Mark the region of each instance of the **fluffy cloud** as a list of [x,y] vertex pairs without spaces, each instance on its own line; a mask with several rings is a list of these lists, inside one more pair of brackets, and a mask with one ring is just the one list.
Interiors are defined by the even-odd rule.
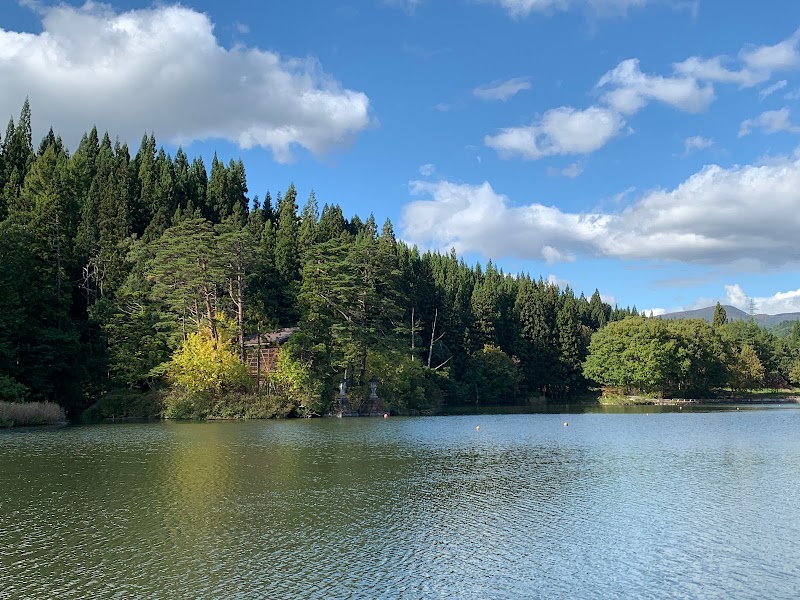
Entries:
[[745,48],[740,53],[740,58],[747,68],[754,72],[771,73],[778,71],[800,68],[800,50],[797,49],[800,42],[800,29],[787,39],[771,46],[760,46]]
[[800,127],[791,123],[790,118],[790,112],[788,108],[784,108],[779,110],[765,111],[753,119],[747,119],[741,123],[738,136],[742,137],[750,134],[755,127],[761,129],[766,133],[776,133],[782,131],[786,131],[794,133],[800,132]]
[[681,62],[673,65],[674,72],[679,75],[705,81],[738,84],[744,87],[750,87],[769,79],[769,74],[752,72],[746,69],[738,70],[731,70],[724,65],[730,62],[726,57],[716,57],[708,59],[697,57],[691,57]]
[[605,74],[597,83],[598,88],[614,88],[604,94],[604,100],[610,107],[623,114],[632,114],[638,111],[651,101],[655,100],[682,110],[694,113],[704,111],[714,99],[714,91],[711,85],[700,85],[695,79],[688,77],[667,77],[647,75],[640,71],[638,59],[629,59],[622,62],[614,69]]
[[556,286],[562,289],[566,288],[570,285],[568,280],[561,278],[554,274],[549,274],[546,279],[549,284]]
[[405,239],[418,244],[443,249],[454,247],[460,252],[479,252],[490,258],[508,257],[552,261],[584,255],[629,259],[662,260],[714,265],[734,265],[744,268],[776,268],[800,263],[800,249],[796,242],[796,233],[800,228],[800,199],[795,191],[800,188],[800,160],[787,158],[765,165],[750,165],[725,169],[715,165],[706,167],[672,190],[657,190],[648,193],[618,213],[571,213],[537,203],[519,206],[494,191],[488,182],[478,186],[445,182],[412,182],[412,194],[428,197],[405,206],[402,222]]
[[565,213],[554,207],[548,207],[538,204],[522,207],[513,207],[505,196],[496,193],[488,182],[476,186],[442,181],[434,183],[415,181],[410,185],[413,195],[425,195],[432,199],[412,202],[405,207],[403,215],[403,238],[411,241],[444,249],[455,247],[458,252],[478,251],[489,257],[514,256],[544,260],[552,262],[568,256],[576,249],[590,251],[594,240],[607,229],[609,217],[600,215],[577,215]]
[[518,77],[503,81],[495,81],[478,87],[473,90],[473,95],[484,100],[497,100],[504,101],[520,92],[531,88],[530,78],[526,77]]
[[526,159],[537,159],[544,156],[584,154],[592,152],[603,146],[620,132],[624,122],[621,116],[614,111],[606,108],[593,106],[583,110],[576,109],[572,107],[561,107],[547,111],[540,120],[528,126],[514,127],[503,129],[498,134],[485,136],[484,141],[486,145],[494,149],[504,157],[519,156]]
[[749,300],[747,295],[739,284],[725,285],[726,297],[726,303],[741,309],[744,310],[748,310]]
[[749,311],[749,303],[752,298],[757,313],[774,314],[792,312],[800,312],[800,289],[783,292],[778,292],[771,296],[761,297],[752,297],[748,296],[739,284],[725,285],[726,297],[726,303],[746,311]]
[[[711,58],[691,57],[682,62],[673,64],[673,73],[668,76],[647,74],[641,70],[638,58],[626,59],[603,75],[594,87],[602,93],[599,104],[583,110],[565,106],[547,111],[541,120],[528,126],[505,128],[495,135],[486,135],[485,143],[499,152],[504,159],[516,156],[533,160],[555,154],[585,154],[599,149],[619,133],[626,119],[654,101],[691,113],[704,112],[715,99],[714,83],[730,83],[750,87],[768,80],[777,71],[800,68],[800,30],[792,36],[776,45],[747,47],[740,52],[738,68],[729,68],[732,59],[721,56]],[[513,12],[521,14],[545,7],[567,8],[571,2],[552,2],[544,0],[499,0]],[[754,125],[774,131],[790,129],[791,124],[751,120],[744,123],[741,135],[746,135]],[[781,81],[760,91],[761,99],[785,87],[786,81]],[[587,134],[582,143],[575,143],[575,126],[585,125]],[[781,117],[780,110],[771,115],[765,114],[764,119]]]
[[776,72],[800,68],[800,29],[787,39],[773,45],[751,46],[742,49],[738,55],[739,63],[738,68],[731,69],[727,66],[734,61],[724,56],[719,56],[708,59],[699,57],[692,57],[673,66],[676,73],[706,81],[738,84],[744,87],[750,87],[766,81]]
[[270,149],[278,161],[290,161],[294,147],[302,147],[317,155],[349,143],[357,133],[371,125],[367,95],[344,88],[324,72],[315,60],[287,58],[270,51],[237,46],[229,49],[220,46],[208,16],[179,5],[161,5],[151,9],[115,12],[107,6],[88,2],[80,9],[66,4],[44,9],[40,35],[0,30],[0,115],[16,114],[26,95],[30,98],[35,122],[43,129],[50,124],[72,145],[93,123],[127,140],[137,141],[146,130],[176,143],[208,138],[225,138],[244,148],[259,146]]
[[713,140],[699,136],[694,136],[687,138],[684,142],[684,157],[695,150],[702,150],[708,148],[714,144]]

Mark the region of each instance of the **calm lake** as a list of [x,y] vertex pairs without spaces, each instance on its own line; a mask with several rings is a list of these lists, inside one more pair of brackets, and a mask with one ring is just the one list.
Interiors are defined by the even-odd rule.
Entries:
[[794,405],[711,412],[688,411],[627,414],[547,414],[369,419],[328,419],[256,422],[121,424],[0,432],[0,598],[563,598],[799,598],[800,590],[800,409]]

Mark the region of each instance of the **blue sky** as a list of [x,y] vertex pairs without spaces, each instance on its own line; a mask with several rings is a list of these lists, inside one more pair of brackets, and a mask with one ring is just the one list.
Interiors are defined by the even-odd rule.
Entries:
[[52,125],[72,149],[93,124],[128,142],[134,152],[144,131],[152,131],[171,154],[180,142],[190,156],[244,159],[251,196],[283,190],[294,181],[302,203],[313,188],[320,203],[339,203],[346,214],[391,219],[399,237],[424,249],[456,249],[470,261],[493,260],[507,272],[528,272],[590,294],[597,288],[610,301],[657,312],[725,302],[744,307],[752,297],[759,312],[800,311],[800,3],[788,1],[582,0],[393,0],[262,2],[196,0],[179,4],[130,0],[102,4],[77,1],[5,0],[0,20],[0,118],[16,117],[26,95],[31,100],[36,138]]

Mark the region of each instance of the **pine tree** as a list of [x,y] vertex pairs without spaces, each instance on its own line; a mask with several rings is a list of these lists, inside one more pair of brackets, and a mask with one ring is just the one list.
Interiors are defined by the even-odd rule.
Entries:
[[340,205],[331,205],[325,204],[323,208],[319,221],[318,230],[318,241],[323,242],[331,240],[338,237],[343,232],[347,231],[347,226]]
[[213,222],[219,222],[231,214],[232,208],[229,201],[229,194],[228,173],[223,163],[219,161],[215,152],[212,162],[207,191],[207,205],[211,212],[207,217]]
[[585,349],[584,340],[577,303],[571,291],[568,287],[561,299],[561,305],[557,311],[556,324],[558,339],[558,378],[556,386],[557,391],[556,396],[563,399],[576,390],[582,382],[582,364],[585,357]]
[[302,210],[300,217],[300,223],[298,233],[298,244],[301,254],[306,252],[309,249],[318,241],[319,213],[318,204],[313,190],[312,190],[307,201]]
[[278,210],[278,220],[275,241],[275,264],[278,274],[288,283],[299,279],[299,271],[300,265],[298,245],[299,230],[297,213],[298,209],[296,202],[296,190],[292,183],[279,203]]
[[230,160],[228,167],[228,204],[230,207],[231,214],[238,215],[238,222],[239,226],[243,226],[246,221],[250,202],[247,195],[248,190],[244,165],[241,159],[236,161]]
[[31,115],[29,102],[27,97],[22,108],[18,123],[15,127],[12,118],[8,125],[3,152],[3,166],[4,170],[2,196],[0,203],[0,218],[5,217],[10,209],[11,205],[17,202],[26,177],[35,157],[32,144]]
[[133,201],[131,207],[132,231],[142,237],[153,216],[156,203],[155,194],[156,181],[158,175],[156,171],[156,145],[154,137],[145,135],[141,142],[139,151],[131,164],[131,169],[135,172]]
[[727,316],[727,311],[723,308],[719,302],[717,302],[715,308],[712,323],[712,327],[719,327],[724,325],[728,323]]
[[199,209],[201,216],[210,221],[213,212],[208,204],[207,198],[208,176],[205,166],[201,157],[196,157],[192,162],[189,171],[189,181],[187,193],[187,204],[186,209],[189,214]]
[[57,402],[73,414],[80,408],[78,334],[69,319],[67,302],[58,300],[51,266],[37,255],[41,243],[30,228],[7,221],[0,224],[0,332],[0,400],[47,400]]
[[161,147],[158,152],[153,168],[155,176],[152,192],[150,212],[152,216],[143,236],[146,241],[158,239],[170,225],[172,217],[175,213],[177,205],[175,195],[175,181],[171,159]]
[[218,339],[217,325],[218,295],[225,281],[225,273],[220,260],[212,225],[203,219],[195,218],[185,220],[166,230],[162,237],[152,243],[154,255],[148,267],[146,276],[153,282],[152,297],[166,303],[174,319],[173,327],[182,331],[207,329],[212,340]]
[[606,307],[602,301],[599,291],[596,288],[589,301],[589,312],[591,320],[591,328],[595,330],[602,328],[609,322],[609,316]]

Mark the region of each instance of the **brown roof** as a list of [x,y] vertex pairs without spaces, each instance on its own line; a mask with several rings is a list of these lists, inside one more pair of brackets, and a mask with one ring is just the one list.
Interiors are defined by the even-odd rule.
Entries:
[[[292,334],[296,331],[296,328],[285,328],[273,332],[261,334],[261,344],[266,346],[271,345],[280,345],[287,341]],[[258,335],[251,335],[245,338],[244,346],[256,346],[259,344]]]

